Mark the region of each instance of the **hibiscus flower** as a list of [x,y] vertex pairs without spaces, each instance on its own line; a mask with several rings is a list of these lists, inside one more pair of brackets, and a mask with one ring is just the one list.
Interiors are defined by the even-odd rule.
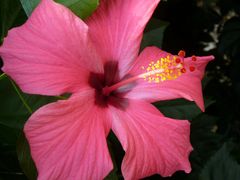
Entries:
[[42,0],[25,24],[10,31],[0,49],[0,54],[4,62],[2,70],[14,80],[25,93],[55,96],[71,92],[71,97],[66,100],[61,100],[44,106],[35,112],[26,123],[24,129],[25,134],[30,144],[31,154],[37,167],[39,180],[54,179],[62,180],[89,179],[97,180],[106,177],[113,168],[106,141],[108,135],[111,129],[122,144],[125,154],[122,164],[122,173],[125,179],[138,179],[158,173],[163,176],[170,176],[178,170],[183,170],[188,173],[192,170],[188,158],[192,148],[189,138],[190,134],[190,123],[186,120],[177,120],[166,117],[150,103],[156,101],[183,98],[196,102],[200,109],[204,109],[201,87],[201,82],[206,64],[214,58],[212,56],[202,57],[193,56],[186,58],[184,51],[180,51],[178,55],[173,55],[154,47],[148,47],[138,54],[144,28],[160,0],[101,0],[99,7],[93,15],[84,22],[65,7],[50,0]]

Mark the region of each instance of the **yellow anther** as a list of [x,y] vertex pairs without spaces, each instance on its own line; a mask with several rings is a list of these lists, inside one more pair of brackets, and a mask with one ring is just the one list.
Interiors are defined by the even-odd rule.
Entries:
[[183,64],[176,63],[176,60],[178,57],[167,54],[167,56],[166,57],[162,57],[159,59],[155,61],[151,61],[147,67],[142,66],[141,69],[145,71],[144,76],[141,76],[150,83],[154,82],[155,83],[164,82],[162,81],[178,79],[177,78],[182,75],[181,69],[183,68]]
[[160,80],[164,81],[168,79],[166,77],[161,77],[163,78]]

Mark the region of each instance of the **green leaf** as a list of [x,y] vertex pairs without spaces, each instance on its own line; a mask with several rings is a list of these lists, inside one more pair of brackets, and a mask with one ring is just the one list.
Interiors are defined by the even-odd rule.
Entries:
[[210,116],[205,113],[201,113],[200,115],[192,119],[191,124],[191,132],[190,141],[192,145],[194,150],[191,152],[190,159],[192,170],[192,172],[188,175],[187,176],[186,180],[195,180],[199,179],[199,174],[201,173],[202,169],[206,163],[216,152],[222,145],[223,137],[219,134],[217,133],[218,127],[217,123],[219,122],[219,118],[218,118],[214,116]]
[[0,146],[1,144],[8,145],[14,145],[16,143],[18,136],[20,132],[20,130],[16,128],[9,127],[8,125],[5,125],[1,123],[0,126]]
[[78,16],[83,19],[84,19],[91,15],[95,9],[96,9],[99,4],[99,0],[55,0],[58,2],[64,5],[70,9]]
[[25,21],[26,17],[23,10],[20,2],[18,1],[20,0],[0,0],[0,37],[1,35],[0,45],[2,42],[4,37],[6,36],[7,32],[11,27],[20,25],[21,24]]
[[19,166],[19,162],[14,159],[17,159],[16,152],[16,148],[15,144],[10,145],[2,144],[0,142],[0,179],[3,180],[26,180],[26,178],[24,174],[21,170]]
[[124,152],[120,143],[115,134],[111,131],[110,132],[107,138],[108,147],[111,157],[114,167],[112,171],[108,174],[108,176],[103,179],[106,180],[114,180],[123,179],[122,175],[121,174],[121,162],[119,162],[119,160],[122,161],[124,154]]
[[[99,3],[99,1],[97,0],[57,0],[55,1],[64,5],[70,9],[78,16],[83,19],[84,19],[91,15],[92,13],[97,7]],[[40,1],[41,0],[20,0],[25,11],[28,16],[30,16],[32,12],[36,7]]]
[[4,73],[0,75],[0,80],[6,78],[7,77],[5,73]]
[[141,45],[141,49],[143,49],[148,46],[156,46],[160,48],[161,48],[164,34],[164,32],[166,28],[169,24],[168,22],[161,21],[157,19],[152,19],[148,24],[145,30],[145,32],[142,41]]
[[200,177],[201,180],[239,180],[240,178],[240,166],[237,162],[237,161],[232,158],[230,154],[230,150],[227,145],[229,144],[224,144],[220,150],[208,161],[201,174]]
[[30,149],[27,141],[23,133],[20,134],[17,144],[17,151],[18,159],[23,171],[24,171],[25,175],[27,176],[29,180],[33,180],[37,179],[37,171],[34,163],[31,157],[30,153]]
[[212,116],[207,115],[204,113],[202,113],[191,121],[191,142],[194,148],[194,150],[191,155],[192,155],[192,166],[194,167],[199,166],[203,166],[206,162],[221,146],[223,137],[220,135],[216,133],[218,129],[218,125],[217,124],[219,120],[219,118]]
[[114,170],[116,169],[112,170],[108,176],[103,179],[105,180],[119,180],[117,173],[116,175],[116,170]]
[[218,48],[221,53],[225,53],[231,56],[236,57],[239,59],[240,43],[239,45],[240,37],[240,19],[239,17],[235,17],[226,22],[223,28],[223,30],[220,37],[219,46]]
[[[178,99],[176,100],[167,101],[163,101],[156,103],[155,102],[155,106],[164,114],[168,117],[174,118],[177,119],[186,119],[191,120],[195,117],[202,113],[200,109],[198,108],[194,102],[189,101],[182,99]],[[206,99],[205,102],[205,108],[206,108],[213,103],[213,101],[208,99]]]
[[[14,156],[13,160],[18,166],[18,159],[19,159],[21,167],[28,177],[30,179],[34,179],[34,171],[30,168],[31,164],[29,161],[31,161],[30,153],[28,149],[26,140],[22,137],[18,138],[20,133],[21,135],[24,124],[27,120],[30,115],[30,113],[24,105],[21,99],[22,97],[26,103],[27,102],[28,106],[34,111],[40,107],[50,102],[56,101],[58,99],[55,97],[47,97],[31,95],[23,94],[17,86],[17,94],[13,87],[11,82],[8,78],[4,78],[0,83],[0,101],[1,99],[0,108],[0,147],[10,146],[13,147],[13,151],[15,151],[16,143],[17,141],[18,154],[17,152],[18,158]],[[9,173],[6,171],[0,167],[0,172]],[[21,174],[19,168],[15,170]],[[18,94],[21,94],[21,98],[20,98]],[[1,155],[0,160],[1,162]],[[0,151],[1,154],[1,148]],[[17,178],[12,178],[15,179]]]
[[1,80],[0,87],[0,92],[4,92],[0,94],[0,101],[1,99],[0,108],[0,124],[10,127],[22,129],[23,126],[26,121],[31,114],[29,110],[34,111],[38,109],[40,107],[48,103],[58,100],[58,97],[51,97],[32,95],[28,95],[21,92],[19,88],[10,80],[7,78]]
[[10,80],[12,85],[18,96],[21,100],[26,109],[28,110],[29,114],[33,114],[31,113],[33,112],[31,108],[28,104],[24,98],[22,94],[16,85],[12,80]]
[[27,16],[30,16],[32,12],[36,7],[39,3],[41,1],[39,0],[20,0],[20,1]]
[[30,115],[20,99],[12,86],[11,81],[7,78],[3,79],[2,79],[0,83],[0,101],[1,99],[0,108],[0,124],[12,128],[17,128],[20,130],[23,126],[29,115]]

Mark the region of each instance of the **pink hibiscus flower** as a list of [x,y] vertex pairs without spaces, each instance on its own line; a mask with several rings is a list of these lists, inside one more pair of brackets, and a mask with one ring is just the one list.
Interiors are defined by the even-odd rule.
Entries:
[[198,57],[194,56],[187,58],[182,50],[176,57],[155,47],[148,47],[138,56],[143,30],[146,24],[160,0],[101,0],[100,5],[96,12],[84,22],[63,6],[50,0],[42,0],[26,23],[22,26],[11,30],[0,49],[0,53],[4,62],[3,71],[16,81],[16,82],[24,92],[32,94],[51,95],[60,95],[64,93],[72,93],[71,97],[66,100],[61,100],[47,105],[41,108],[32,115],[25,125],[24,130],[31,147],[31,153],[37,167],[39,180],[54,179],[62,180],[89,179],[103,179],[113,168],[106,141],[111,128],[119,140],[125,151],[122,167],[122,172],[125,179],[138,179],[158,173],[163,176],[171,176],[176,170],[183,170],[188,173],[192,170],[188,158],[192,148],[189,138],[190,132],[190,126],[188,120],[175,120],[163,116],[151,103],[156,101],[183,98],[194,101],[203,111],[204,107],[201,89],[201,80],[206,65],[213,57]]

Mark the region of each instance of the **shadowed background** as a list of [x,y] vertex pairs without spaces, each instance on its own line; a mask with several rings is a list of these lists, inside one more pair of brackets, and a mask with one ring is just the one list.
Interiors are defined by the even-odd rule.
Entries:
[[[154,103],[166,116],[181,119],[187,119],[191,121],[191,140],[194,150],[191,154],[190,159],[192,167],[192,171],[189,175],[182,172],[175,173],[172,177],[166,178],[156,175],[144,179],[189,180],[240,180],[240,80],[240,0],[162,0],[147,26],[142,43],[142,49],[147,46],[154,45],[159,47],[168,52],[175,54],[180,50],[185,50],[188,56],[195,55],[213,55],[217,58],[208,65],[206,75],[203,81],[203,90],[206,107],[206,112],[202,113],[194,103],[186,101],[184,99]],[[22,129],[25,122],[32,112],[42,105],[59,99],[59,97],[50,97],[32,96],[22,93],[16,85],[7,77],[1,74],[0,79],[0,180],[15,180],[36,179],[36,171],[29,153],[28,145],[22,133]],[[26,14],[30,14],[35,1],[25,0],[0,0],[0,29],[1,43],[10,28],[23,24],[27,18]],[[114,164],[115,168],[106,179],[122,179],[121,170],[121,163],[124,153],[120,144],[112,132],[108,138],[108,143]],[[76,4],[69,4],[63,0],[57,0],[70,8],[79,16],[83,18],[87,17],[97,7],[97,0],[90,1],[80,0],[83,4],[80,9]],[[0,59],[0,68],[3,62]]]

